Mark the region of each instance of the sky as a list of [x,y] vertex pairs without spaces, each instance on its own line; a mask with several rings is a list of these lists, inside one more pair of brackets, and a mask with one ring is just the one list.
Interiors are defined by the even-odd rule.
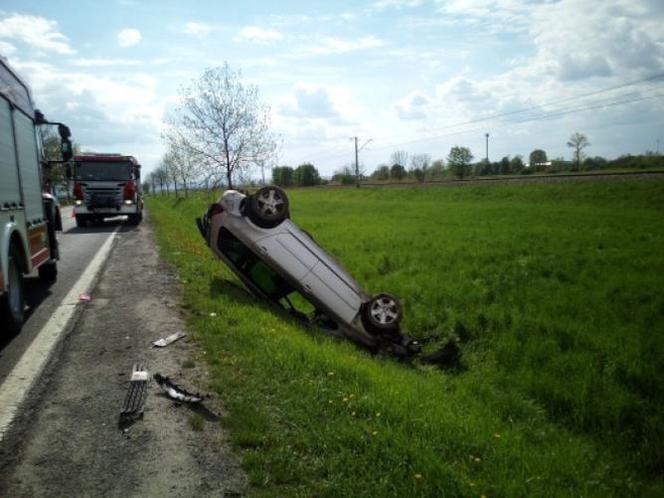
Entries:
[[148,172],[158,166],[166,148],[161,138],[164,118],[178,105],[178,90],[200,77],[205,69],[227,63],[249,84],[257,85],[261,101],[270,106],[273,128],[282,142],[275,164],[296,166],[311,161],[325,177],[354,161],[353,137],[357,136],[363,170],[371,172],[398,150],[444,159],[453,145],[468,146],[477,160],[484,158],[487,132],[490,160],[495,161],[506,155],[527,157],[534,148],[544,149],[550,158],[571,158],[572,150],[565,144],[574,132],[585,133],[591,144],[585,152],[610,158],[629,153],[636,154],[664,149],[664,0],[511,0],[227,1],[49,0],[0,0],[0,52],[31,86],[35,103],[49,119],[66,122],[83,150],[135,155]]

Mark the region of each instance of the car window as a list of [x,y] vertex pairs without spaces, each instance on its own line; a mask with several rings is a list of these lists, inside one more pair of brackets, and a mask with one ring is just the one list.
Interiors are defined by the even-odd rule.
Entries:
[[217,243],[220,250],[236,267],[240,271],[255,285],[270,298],[276,301],[293,292],[294,288],[282,277],[273,270],[229,231],[222,227],[219,232],[218,242]]

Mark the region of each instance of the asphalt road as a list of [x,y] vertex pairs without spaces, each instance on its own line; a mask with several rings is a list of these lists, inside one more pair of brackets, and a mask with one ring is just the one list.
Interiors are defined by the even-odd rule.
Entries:
[[64,207],[62,211],[63,231],[58,233],[61,259],[58,264],[58,280],[50,286],[45,284],[35,275],[26,278],[26,303],[28,307],[26,323],[20,333],[13,337],[1,336],[0,341],[0,385],[33,341],[36,336],[52,315],[53,311],[62,301],[69,290],[81,275],[102,245],[112,232],[117,229],[122,233],[134,228],[124,224],[122,217],[110,219],[99,225],[82,229],[77,228],[72,213],[72,207]]
[[[230,449],[223,428],[223,407],[216,397],[207,397],[202,405],[180,404],[167,397],[154,382],[148,381],[144,415],[129,425],[119,423],[133,365],[139,363],[146,366],[150,374],[161,373],[190,391],[206,393],[210,385],[203,353],[187,336],[165,348],[151,348],[151,341],[185,330],[184,312],[179,306],[181,289],[173,270],[159,259],[150,225],[145,222],[136,227],[120,225],[107,260],[91,293],[92,301],[78,304],[72,323],[0,443],[0,497],[90,497],[95,496],[148,497],[239,496],[246,490],[246,479]],[[61,238],[63,255],[62,277],[34,309],[25,332],[34,333],[67,288],[110,232],[118,228],[117,222],[110,222],[106,226],[78,231],[68,223]],[[19,344],[30,339],[17,336],[3,351],[3,356],[19,354]]]

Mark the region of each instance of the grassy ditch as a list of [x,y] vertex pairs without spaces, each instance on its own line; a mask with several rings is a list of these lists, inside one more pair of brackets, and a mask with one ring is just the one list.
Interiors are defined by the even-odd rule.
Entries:
[[150,197],[149,207],[162,253],[176,268],[185,285],[184,305],[191,310],[190,328],[205,350],[212,373],[212,388],[225,400],[230,415],[223,421],[241,452],[256,496],[634,496],[661,493],[664,452],[663,298],[661,294],[664,271],[664,181],[443,188],[290,190],[292,218],[309,232],[371,292],[387,291],[403,298],[406,328],[415,335],[441,341],[454,334],[460,336],[464,346],[463,367],[450,374],[425,366],[410,366],[371,356],[353,346],[303,328],[271,310],[245,292],[229,271],[211,256],[192,222],[210,200],[199,196],[177,201],[168,197]]

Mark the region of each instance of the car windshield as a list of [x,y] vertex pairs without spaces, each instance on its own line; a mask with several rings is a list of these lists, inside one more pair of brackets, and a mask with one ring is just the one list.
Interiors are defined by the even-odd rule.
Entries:
[[128,162],[81,161],[76,164],[76,179],[86,181],[84,180],[119,181],[128,180],[132,178],[132,164]]
[[257,287],[272,300],[277,301],[287,295],[294,291],[293,287],[282,277],[273,270],[229,231],[225,228],[220,229],[218,241],[218,247],[227,258]]

